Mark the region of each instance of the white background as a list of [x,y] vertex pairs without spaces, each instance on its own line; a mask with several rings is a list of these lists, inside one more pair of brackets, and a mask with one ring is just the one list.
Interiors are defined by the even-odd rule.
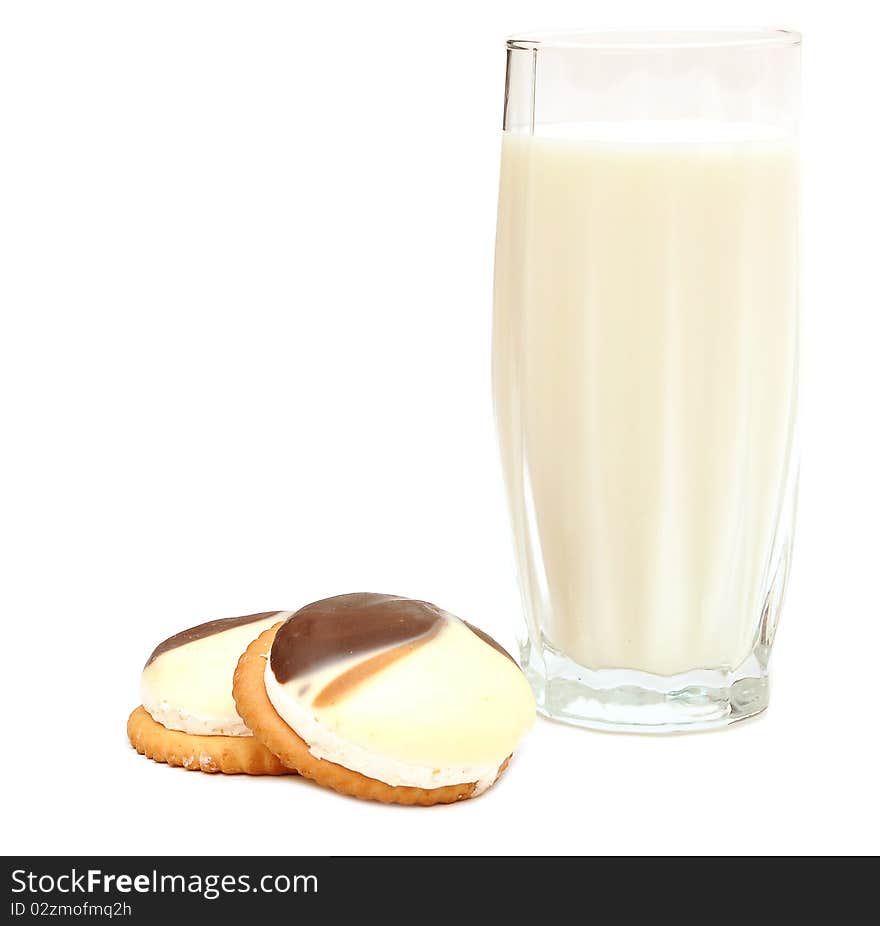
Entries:
[[[878,851],[878,473],[878,321],[877,44],[870,3],[730,2],[569,2],[323,3],[113,2],[8,2],[0,15],[0,374],[2,378],[3,762],[5,805],[0,849],[12,853],[826,853]],[[136,756],[123,733],[144,659],[159,640],[200,620],[302,604],[325,595],[370,589],[428,598],[484,627],[512,647],[519,608],[492,425],[489,377],[491,285],[505,35],[530,28],[763,24],[801,29],[804,43],[804,358],[801,505],[792,584],[774,655],[772,707],[764,718],[721,733],[670,738],[599,735],[540,721],[499,786],[478,801],[425,810],[358,803],[296,779],[223,778],[167,769]]]

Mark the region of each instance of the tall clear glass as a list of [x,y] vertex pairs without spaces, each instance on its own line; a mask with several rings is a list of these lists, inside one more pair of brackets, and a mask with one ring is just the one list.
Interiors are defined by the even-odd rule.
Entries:
[[722,726],[762,711],[768,702],[768,663],[789,569],[797,482],[794,446],[798,347],[798,154],[799,36],[793,32],[544,33],[508,40],[496,257],[493,374],[496,415],[525,615],[521,657],[544,714],[587,727],[652,732]]

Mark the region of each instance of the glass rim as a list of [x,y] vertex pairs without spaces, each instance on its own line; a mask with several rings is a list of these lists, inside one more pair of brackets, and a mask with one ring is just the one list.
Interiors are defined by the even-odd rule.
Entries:
[[519,33],[506,38],[507,50],[523,50],[534,51],[546,49],[624,52],[650,52],[718,49],[735,49],[799,46],[802,40],[801,34],[795,30],[765,28],[749,29],[734,28],[688,29],[661,28],[657,29],[562,30]]

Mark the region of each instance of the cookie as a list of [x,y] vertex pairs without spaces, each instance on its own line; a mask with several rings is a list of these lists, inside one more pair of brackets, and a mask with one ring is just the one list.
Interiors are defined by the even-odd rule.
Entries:
[[390,803],[428,805],[454,802],[480,795],[494,783],[507,766],[512,751],[535,722],[535,703],[530,689],[515,661],[488,635],[430,603],[390,595],[354,594],[317,601],[260,634],[242,655],[234,674],[233,693],[237,710],[254,735],[286,764],[322,785],[351,796]]
[[274,611],[207,622],[178,633],[159,644],[148,659],[141,678],[141,704],[129,717],[127,730],[130,742],[139,753],[159,762],[188,769],[231,774],[288,774],[293,772],[255,738],[237,713],[232,696],[232,676],[239,657],[253,637],[293,612]]
[[168,729],[155,721],[143,707],[139,706],[130,715],[127,726],[128,737],[137,752],[155,761],[182,768],[210,773],[265,775],[293,774],[285,765],[253,736],[195,735]]

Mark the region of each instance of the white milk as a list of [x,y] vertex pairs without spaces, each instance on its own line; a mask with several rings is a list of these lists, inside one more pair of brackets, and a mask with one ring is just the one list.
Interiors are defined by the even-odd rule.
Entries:
[[773,542],[791,457],[797,341],[797,160],[792,143],[749,125],[664,124],[562,126],[549,137],[504,135],[496,264],[494,386],[502,455],[532,636],[589,668],[634,668],[664,676],[697,668],[736,667],[751,651],[769,585]]

